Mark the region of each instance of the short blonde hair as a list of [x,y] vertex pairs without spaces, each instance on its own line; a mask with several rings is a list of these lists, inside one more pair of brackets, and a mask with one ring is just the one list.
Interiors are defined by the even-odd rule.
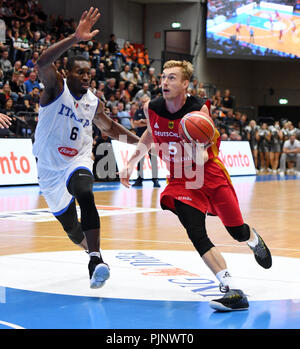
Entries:
[[189,62],[184,60],[182,61],[170,60],[164,63],[163,69],[167,69],[175,67],[177,67],[181,68],[183,79],[184,80],[188,80],[190,81],[193,75],[194,70],[193,65]]

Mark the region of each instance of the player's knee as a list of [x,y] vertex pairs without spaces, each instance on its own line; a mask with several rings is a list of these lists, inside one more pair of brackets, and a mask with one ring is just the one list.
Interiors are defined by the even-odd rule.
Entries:
[[250,239],[250,229],[248,225],[244,223],[244,224],[240,226],[230,227],[226,226],[226,228],[229,233],[233,238],[239,242],[244,242]]
[[80,187],[82,188],[77,188],[77,190],[75,190],[73,194],[76,199],[80,205],[80,206],[85,205],[83,206],[88,206],[92,204],[94,204],[94,197],[92,189],[91,189],[88,187]]
[[214,247],[213,243],[212,243],[207,235],[207,233],[205,227],[194,226],[192,225],[186,228],[187,232],[188,235],[194,246],[200,255],[201,257],[213,247]]

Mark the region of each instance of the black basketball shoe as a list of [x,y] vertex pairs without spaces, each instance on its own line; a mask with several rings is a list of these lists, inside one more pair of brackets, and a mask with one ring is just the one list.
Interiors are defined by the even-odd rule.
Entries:
[[106,280],[110,277],[110,270],[108,265],[100,260],[101,259],[95,256],[91,256],[88,266],[90,278],[90,288],[94,289],[99,288],[100,288],[104,285]]
[[[232,289],[226,288],[226,290],[225,294],[222,298],[213,300],[209,302],[210,307],[214,309],[215,310],[223,312],[236,311],[246,310],[249,308],[249,304],[246,295],[241,290],[237,289]],[[224,292],[221,288],[220,286],[221,293],[222,292]]]
[[259,265],[266,269],[269,269],[272,265],[272,257],[270,252],[268,248],[263,240],[260,235],[256,232],[254,228],[252,228],[253,231],[256,235],[258,239],[258,244],[254,247],[253,247],[248,244],[248,245],[253,252],[256,260]]

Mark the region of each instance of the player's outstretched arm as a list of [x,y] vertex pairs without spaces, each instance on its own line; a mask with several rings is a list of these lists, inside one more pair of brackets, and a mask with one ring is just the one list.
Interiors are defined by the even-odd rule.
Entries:
[[99,129],[103,131],[111,138],[131,144],[136,144],[139,142],[140,138],[120,124],[114,121],[108,116],[106,114],[104,110],[104,104],[100,101],[94,117],[93,122]]
[[36,65],[38,69],[38,74],[40,79],[45,86],[46,94],[48,90],[48,92],[56,97],[52,90],[55,90],[57,95],[62,89],[62,77],[57,71],[53,63],[66,51],[75,44],[82,41],[86,41],[91,39],[98,34],[99,30],[92,30],[92,28],[99,18],[100,14],[97,8],[95,10],[92,6],[89,11],[84,11],[75,32],[66,38],[58,42],[51,46],[45,51],[43,53],[38,60]]

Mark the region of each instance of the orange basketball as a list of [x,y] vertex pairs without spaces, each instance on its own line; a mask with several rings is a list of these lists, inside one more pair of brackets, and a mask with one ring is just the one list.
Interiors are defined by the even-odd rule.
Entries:
[[198,111],[194,111],[185,115],[181,120],[179,124],[179,134],[180,138],[188,142],[195,141],[203,144],[207,144],[211,142],[214,137],[215,132],[215,128],[213,120],[205,113]]

